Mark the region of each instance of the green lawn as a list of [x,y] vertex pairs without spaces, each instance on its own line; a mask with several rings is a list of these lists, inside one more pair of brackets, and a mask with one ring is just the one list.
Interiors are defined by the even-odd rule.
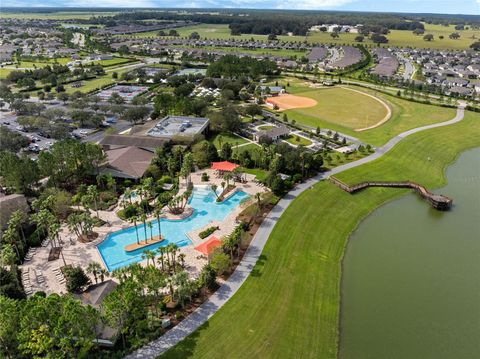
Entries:
[[373,125],[382,120],[387,115],[387,109],[378,101],[364,94],[340,87],[336,87],[317,89],[305,87],[305,92],[296,91],[296,95],[312,98],[318,102],[316,106],[305,108],[298,108],[285,111],[290,119],[294,119],[298,122],[313,127],[319,126],[319,122],[326,122],[351,129],[361,128]]
[[[331,121],[327,121],[322,117],[324,113],[324,109],[320,107],[317,114],[307,114],[310,108],[284,111],[288,114],[289,121],[294,119],[298,123],[313,127],[319,126],[348,134],[358,138],[366,143],[378,146],[383,144],[396,135],[409,129],[433,123],[445,121],[454,117],[455,113],[455,109],[423,104],[410,101],[394,96],[388,95],[358,86],[349,86],[349,87],[375,96],[381,99],[388,104],[392,111],[392,116],[387,122],[376,128],[356,133],[353,129]],[[286,89],[289,93],[291,88],[295,88],[295,94],[303,97],[307,93],[312,92],[311,88],[292,81],[290,77],[278,83],[290,82],[291,86]],[[349,111],[339,112],[349,116],[354,115],[358,117],[357,112],[362,107],[350,106]],[[341,109],[337,99],[333,97],[327,106]],[[310,109],[317,109],[318,105]],[[326,91],[330,91],[335,89],[330,88]],[[324,89],[312,91],[324,91]]]
[[295,135],[289,135],[285,140],[290,143],[296,145],[308,146],[312,144],[312,141],[304,137]]
[[[407,192],[407,190],[378,188],[368,189],[352,196],[324,180],[299,196],[289,207],[277,223],[252,273],[236,294],[208,322],[178,345],[161,357],[166,358],[337,358],[340,297],[341,263],[349,235],[368,214],[382,204]],[[417,181],[431,188],[445,184],[443,172],[446,165],[454,160],[458,154],[468,148],[480,146],[480,114],[468,113],[465,120],[461,123],[416,134],[406,139],[380,160],[347,172],[339,177],[345,180],[370,179],[373,173],[382,174],[382,178],[396,178],[400,172],[407,178]],[[434,161],[427,161],[430,156]]]
[[268,172],[264,170],[255,168],[253,169],[242,167],[240,167],[239,170],[240,172],[249,174],[254,175],[255,175],[257,180],[261,181],[265,179],[268,175]]
[[[474,34],[477,39],[480,37],[480,30],[473,30],[455,31],[453,25],[448,26],[425,24],[426,33],[434,35],[434,41],[428,42],[423,39],[423,35],[419,36],[414,35],[411,31],[393,30],[387,35],[389,43],[383,46],[417,47],[422,48],[455,49],[466,49],[476,40],[471,38]],[[263,35],[243,34],[239,36],[231,36],[228,25],[220,24],[202,24],[176,29],[181,37],[187,37],[193,32],[198,32],[201,38],[212,39],[228,39],[232,38],[246,40],[244,39],[266,40],[268,35]],[[311,32],[307,37],[303,36],[277,36],[281,41],[295,41],[302,42],[306,40],[309,42],[331,43],[340,45],[349,44],[359,44],[353,40],[359,34],[340,34],[339,38],[333,39],[329,33]],[[124,36],[136,38],[150,38],[157,37],[158,30]],[[451,40],[448,36],[453,32],[459,32],[461,36],[459,40]],[[368,38],[364,41],[366,45],[375,45]],[[439,39],[439,36],[444,36],[444,39]]]
[[[434,41],[430,42],[423,40],[423,35],[417,36],[410,31],[400,30],[392,30],[387,36],[389,42],[383,46],[413,47],[422,48],[451,49],[467,49],[473,42],[478,41],[480,34],[480,30],[473,30],[455,31],[453,25],[446,27],[441,25],[425,24],[425,34],[430,34],[434,35]],[[338,39],[333,39],[329,33],[315,32],[311,32],[308,37],[309,42],[331,43],[340,45],[345,44],[359,44],[353,40],[359,34],[348,33],[340,34]],[[454,32],[458,32],[461,36],[460,39],[456,40],[449,39],[449,35]],[[371,40],[365,39],[364,43],[367,45],[375,45]],[[471,39],[474,34],[477,39]],[[438,37],[443,35],[444,39]]]
[[102,66],[107,67],[111,67],[129,63],[137,61],[129,58],[115,57],[114,58],[106,60],[94,61],[93,64],[101,65]]
[[229,143],[233,146],[235,146],[243,144],[248,142],[248,141],[232,133],[221,133],[221,134],[214,135],[216,136],[210,141],[219,149],[220,149],[222,144]]
[[262,125],[257,128],[260,130],[269,130],[277,126],[271,125]]
[[57,64],[64,65],[72,61],[70,57],[62,57],[64,58],[49,59],[33,61],[26,60],[24,61],[22,60],[18,63],[15,62],[13,65],[8,65],[8,68],[15,70],[17,65],[20,68],[39,68],[44,67],[48,65],[52,65]]
[[251,157],[253,161],[259,161],[261,158],[263,154],[262,148],[259,146],[253,143],[242,146],[233,149],[233,153],[234,155],[242,152],[249,151]]
[[[230,35],[230,30],[227,24],[200,24],[176,29],[180,37],[188,37],[193,32],[198,32],[201,38],[212,39],[228,39],[247,40],[251,39],[260,40],[267,40],[268,35],[243,34],[239,36],[234,36]],[[128,35],[121,35],[124,36],[134,38],[150,38],[157,37],[158,30],[156,31],[151,31]],[[278,36],[278,38],[284,41],[305,41],[305,36]]]
[[[105,75],[97,77],[97,78],[85,81],[82,81],[84,85],[82,87],[74,88],[69,84],[65,85],[65,89],[67,93],[72,93],[78,91],[85,93],[109,84],[112,84],[116,81],[112,77],[112,73],[106,73]],[[115,71],[119,74],[119,78],[122,73],[130,71],[129,69],[121,69]]]

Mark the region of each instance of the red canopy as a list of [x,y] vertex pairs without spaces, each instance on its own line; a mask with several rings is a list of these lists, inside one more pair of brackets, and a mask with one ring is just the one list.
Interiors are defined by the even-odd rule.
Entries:
[[215,248],[220,246],[222,242],[217,238],[213,236],[206,241],[195,247],[195,251],[196,250],[202,253],[207,256],[213,252]]
[[222,162],[212,162],[212,164],[211,169],[230,172],[237,168],[239,165],[232,163],[228,161],[224,161]]

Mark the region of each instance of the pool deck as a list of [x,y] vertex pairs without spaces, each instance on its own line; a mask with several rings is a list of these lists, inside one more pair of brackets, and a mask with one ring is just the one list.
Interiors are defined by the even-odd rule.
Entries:
[[[93,261],[99,263],[106,269],[104,262],[96,246],[105,239],[109,233],[121,230],[132,226],[132,224],[119,218],[115,213],[122,208],[118,206],[110,211],[99,211],[99,217],[108,224],[92,229],[99,234],[98,238],[88,243],[82,243],[76,240],[76,236],[70,232],[65,224],[62,225],[59,235],[63,248],[63,255],[67,265],[79,266],[86,270],[89,263]],[[56,274],[55,270],[64,265],[62,257],[49,262],[48,257],[51,247],[49,243],[43,247],[38,247],[32,259],[19,266],[23,274],[28,274],[28,281],[26,278],[24,285],[31,288],[33,293],[37,291],[43,291],[48,294],[55,293],[67,293],[65,285]],[[222,221],[212,221],[203,227],[186,233],[194,245],[179,247],[179,253],[185,253],[186,270],[191,277],[197,277],[201,269],[208,261],[203,257],[193,247],[210,238],[200,239],[198,233],[211,226],[217,226],[221,228],[213,234],[219,238],[229,235],[237,225],[236,218],[245,205],[239,205]],[[208,169],[192,173],[191,180],[195,186],[209,186],[215,183],[220,189],[223,178],[217,178],[212,170]],[[253,182],[255,176],[246,174],[247,183],[235,183],[237,189],[245,192],[253,198],[256,193],[265,192],[265,188]],[[192,214],[192,208],[187,205],[185,212],[180,215],[171,215],[166,207],[162,214],[162,218],[171,219],[182,219]],[[205,172],[211,177],[207,183],[201,181],[201,175]],[[185,184],[182,180],[179,193],[185,192]],[[149,216],[148,221],[157,219],[153,216]],[[143,260],[139,264],[146,265],[147,261]],[[93,284],[94,277],[89,275]]]

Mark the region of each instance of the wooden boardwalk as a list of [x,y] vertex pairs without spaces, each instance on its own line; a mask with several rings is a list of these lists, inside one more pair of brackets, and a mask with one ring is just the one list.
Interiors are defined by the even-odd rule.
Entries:
[[348,193],[354,193],[368,187],[381,187],[404,188],[410,188],[415,190],[421,197],[429,202],[434,209],[441,210],[447,210],[451,208],[453,201],[452,199],[446,196],[435,194],[429,191],[423,186],[417,183],[410,181],[372,181],[362,182],[351,186],[341,181],[335,177],[331,176],[330,181]]

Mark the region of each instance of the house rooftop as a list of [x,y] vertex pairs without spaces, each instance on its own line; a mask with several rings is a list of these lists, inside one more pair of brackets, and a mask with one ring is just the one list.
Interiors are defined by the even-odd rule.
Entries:
[[154,156],[152,152],[133,146],[129,146],[105,151],[107,156],[108,163],[101,169],[101,173],[110,173],[115,177],[136,179],[141,178],[149,166]]
[[199,117],[173,116],[168,116],[155,123],[155,124],[145,131],[144,135],[152,137],[156,137],[171,138],[177,135],[190,136],[194,136],[202,133],[207,128],[209,121],[207,118]]

